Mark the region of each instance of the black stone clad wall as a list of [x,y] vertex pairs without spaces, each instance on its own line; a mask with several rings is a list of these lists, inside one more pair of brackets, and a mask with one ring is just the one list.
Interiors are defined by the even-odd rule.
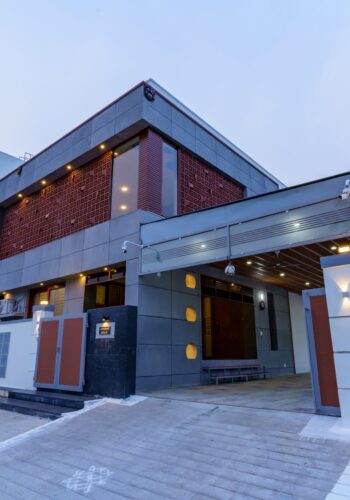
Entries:
[[[88,328],[85,373],[85,382],[84,393],[92,395],[98,395],[111,397],[124,398],[135,393],[136,359],[137,307],[131,306],[118,306],[88,310],[88,317],[89,324]],[[115,335],[114,339],[96,339],[96,324],[102,323],[102,317],[108,317],[111,322],[115,322]]]

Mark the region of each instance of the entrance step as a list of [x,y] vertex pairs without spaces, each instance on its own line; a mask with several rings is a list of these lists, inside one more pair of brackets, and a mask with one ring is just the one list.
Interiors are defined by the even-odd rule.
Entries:
[[16,412],[28,415],[37,416],[42,418],[46,418],[54,420],[62,416],[62,413],[76,411],[73,409],[66,407],[36,402],[21,400],[10,398],[6,398],[0,397],[0,410],[4,410]]
[[74,394],[45,391],[40,390],[36,391],[13,389],[0,389],[0,409],[36,416],[44,418],[55,419],[59,418],[63,413],[75,411],[84,408],[85,401],[96,399],[92,396],[87,396]]

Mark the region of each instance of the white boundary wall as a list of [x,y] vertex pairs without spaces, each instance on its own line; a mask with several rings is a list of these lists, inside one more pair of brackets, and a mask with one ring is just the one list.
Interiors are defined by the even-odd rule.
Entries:
[[346,425],[350,427],[350,326],[350,264],[342,265],[341,259],[339,259],[339,265],[334,265],[331,267],[324,268],[324,274],[328,311],[332,338],[334,358],[342,420],[346,421]]
[[289,292],[289,298],[290,314],[292,334],[295,368],[295,373],[306,373],[310,372],[310,365],[309,348],[308,344],[303,301],[302,296],[295,293]]

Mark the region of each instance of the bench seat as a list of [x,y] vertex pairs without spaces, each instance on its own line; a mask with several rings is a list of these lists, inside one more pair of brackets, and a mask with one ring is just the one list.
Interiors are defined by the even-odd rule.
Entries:
[[256,378],[261,379],[272,378],[272,374],[268,371],[262,366],[258,362],[253,364],[241,365],[222,365],[202,367],[204,372],[205,370],[208,374],[210,383],[214,381],[217,385],[221,381],[227,380],[233,382],[240,379],[247,381]]

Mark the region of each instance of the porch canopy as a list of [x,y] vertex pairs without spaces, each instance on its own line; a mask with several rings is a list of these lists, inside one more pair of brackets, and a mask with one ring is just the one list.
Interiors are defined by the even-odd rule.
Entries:
[[[143,275],[176,269],[192,267],[205,264],[214,264],[222,267],[230,258],[237,267],[237,274],[250,276],[272,284],[286,286],[289,279],[288,288],[299,291],[305,288],[305,282],[314,288],[323,286],[323,278],[319,263],[320,257],[337,253],[339,245],[350,245],[350,199],[342,200],[340,196],[345,186],[346,179],[350,179],[350,172],[339,175],[280,190],[220,206],[141,225],[141,240],[143,247],[141,251],[140,274]],[[288,275],[283,269],[289,267]],[[249,258],[254,255],[254,261]]]

